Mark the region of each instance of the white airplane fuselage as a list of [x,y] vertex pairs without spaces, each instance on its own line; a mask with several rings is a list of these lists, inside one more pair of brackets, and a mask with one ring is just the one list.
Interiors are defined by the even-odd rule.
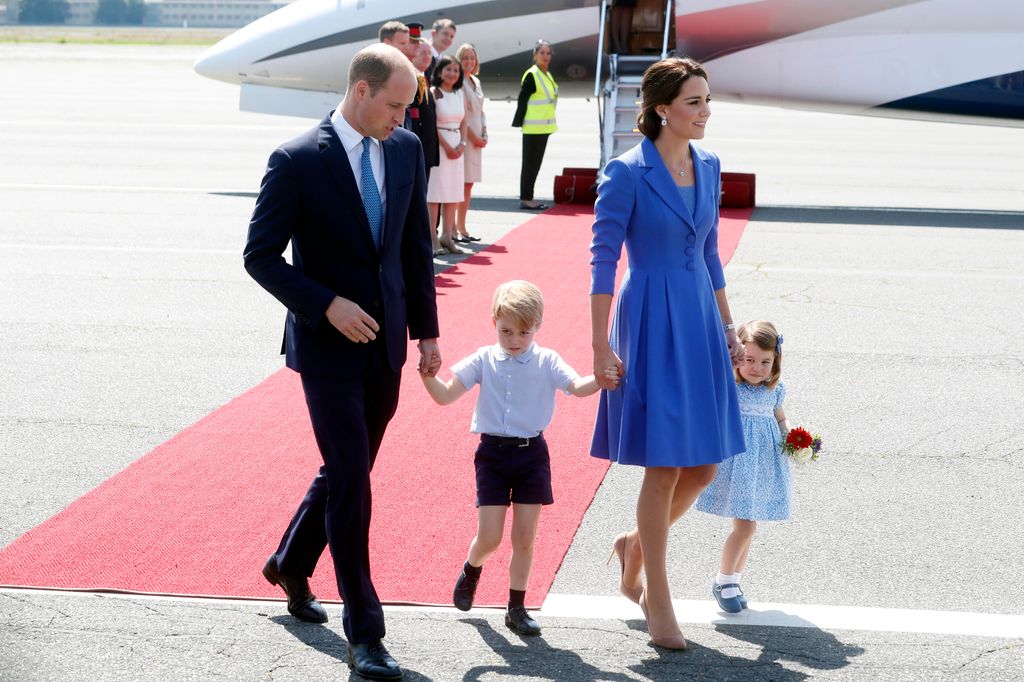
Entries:
[[[887,113],[960,120],[980,120],[1003,125],[1024,125],[1024,2],[1017,0],[790,0],[688,0],[674,3],[674,52],[704,61],[716,98],[798,107],[829,108],[858,113]],[[242,86],[242,109],[317,116],[337,102],[345,87],[346,66],[357,50],[376,41],[378,26],[391,19],[429,24],[444,15],[458,26],[454,49],[464,41],[475,44],[481,61],[481,78],[490,97],[514,95],[537,38],[553,43],[555,57],[551,68],[565,95],[593,95],[597,65],[600,0],[498,0],[439,3],[431,0],[299,0],[227,36],[198,59],[194,68],[202,75]]]

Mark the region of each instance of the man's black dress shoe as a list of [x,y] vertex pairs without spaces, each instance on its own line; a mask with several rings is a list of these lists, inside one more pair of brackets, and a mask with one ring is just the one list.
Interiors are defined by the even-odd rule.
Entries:
[[274,585],[279,585],[285,593],[287,598],[287,608],[290,614],[301,620],[314,623],[324,623],[328,621],[328,615],[323,606],[316,600],[316,596],[312,594],[309,586],[308,579],[286,576],[279,571],[275,554],[270,556],[263,568],[263,574],[267,581]]
[[360,676],[372,680],[400,680],[404,676],[401,668],[391,656],[379,639],[370,643],[348,644],[347,649],[347,662],[349,667]]
[[453,594],[453,602],[457,609],[464,611],[469,611],[472,607],[476,589],[479,579],[469,576],[463,571],[460,575],[455,586]]
[[508,607],[505,618],[505,623],[510,629],[519,634],[528,636],[539,635],[541,631],[541,626],[534,620],[529,615],[524,606]]

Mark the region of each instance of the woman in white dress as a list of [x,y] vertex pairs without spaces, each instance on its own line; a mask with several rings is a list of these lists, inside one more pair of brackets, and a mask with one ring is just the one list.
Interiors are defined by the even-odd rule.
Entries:
[[438,138],[441,149],[439,166],[432,171],[428,182],[427,199],[430,215],[431,225],[436,225],[439,210],[441,214],[442,234],[434,249],[437,256],[440,247],[452,254],[466,253],[455,245],[453,238],[456,208],[464,199],[464,163],[463,156],[466,146],[466,127],[464,98],[462,92],[463,76],[460,62],[450,55],[441,55],[431,74],[437,119]]
[[466,42],[457,49],[456,58],[461,64],[464,76],[463,87],[466,115],[466,133],[468,140],[464,155],[464,198],[456,213],[455,241],[466,243],[480,241],[479,237],[468,234],[466,227],[466,216],[469,209],[473,184],[482,180],[482,150],[487,144],[487,135],[486,120],[483,110],[484,97],[479,79],[479,61],[475,46]]

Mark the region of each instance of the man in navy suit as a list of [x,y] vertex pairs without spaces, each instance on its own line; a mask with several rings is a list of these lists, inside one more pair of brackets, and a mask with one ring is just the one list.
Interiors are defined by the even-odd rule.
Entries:
[[[347,93],[339,106],[317,126],[280,146],[270,157],[249,228],[243,261],[249,274],[288,308],[283,347],[287,366],[300,373],[315,437],[324,462],[263,572],[267,580],[284,588],[290,613],[304,621],[325,622],[328,615],[310,591],[308,581],[325,546],[329,546],[344,605],[343,624],[348,643],[348,665],[369,679],[401,679],[402,670],[380,642],[385,634],[383,611],[371,580],[368,541],[371,511],[370,473],[387,425],[397,406],[401,369],[406,359],[407,335],[419,341],[419,372],[435,375],[441,364],[423,154],[417,136],[402,128],[405,111],[417,92],[416,73],[406,56],[391,46],[376,44],[357,52],[349,68]],[[292,247],[291,265],[282,256],[290,240]]]

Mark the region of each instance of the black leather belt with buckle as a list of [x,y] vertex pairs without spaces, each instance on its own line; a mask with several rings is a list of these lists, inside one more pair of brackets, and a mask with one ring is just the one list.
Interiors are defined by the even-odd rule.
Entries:
[[527,447],[538,442],[542,439],[542,434],[531,438],[504,436],[496,436],[488,434],[481,434],[481,441],[501,447]]

